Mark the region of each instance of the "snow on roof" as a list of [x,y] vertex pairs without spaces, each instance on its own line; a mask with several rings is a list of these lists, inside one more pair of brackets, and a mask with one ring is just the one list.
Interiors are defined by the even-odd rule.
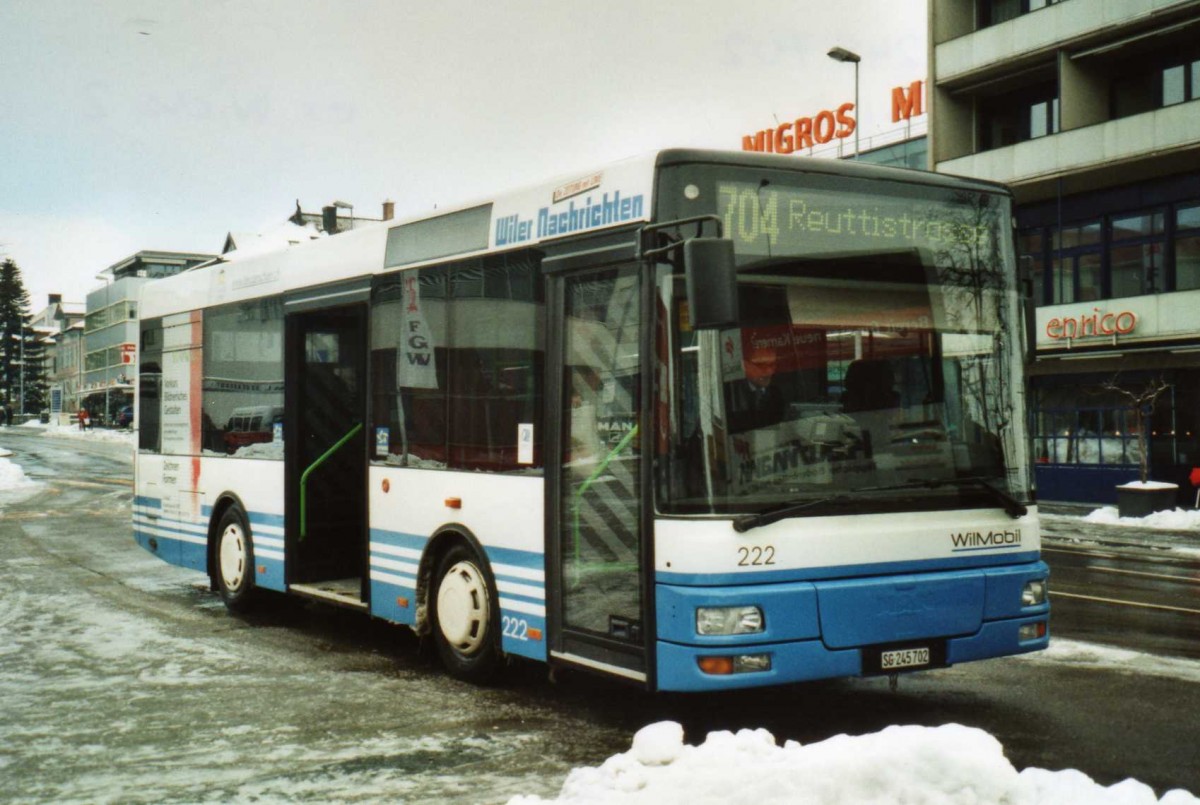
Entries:
[[235,249],[220,256],[223,261],[233,261],[251,256],[282,249],[326,236],[313,225],[297,225],[289,220],[259,233],[229,233],[226,243],[232,243]]

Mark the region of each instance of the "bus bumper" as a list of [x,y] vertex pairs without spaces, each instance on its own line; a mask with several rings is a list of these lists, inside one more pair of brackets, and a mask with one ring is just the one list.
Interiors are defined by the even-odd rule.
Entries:
[[[970,661],[1025,653],[1046,648],[1049,642],[1049,603],[1023,607],[1020,593],[1026,582],[1047,578],[1048,568],[1040,562],[976,571],[956,571],[839,582],[804,582],[732,587],[686,587],[657,584],[659,611],[657,654],[657,688],[664,691],[709,691],[777,685],[831,678],[889,673],[882,664],[883,650],[928,649],[927,662],[896,668],[897,672],[926,670]],[[766,628],[761,634],[717,637],[695,634],[695,607],[750,603],[761,607]]]

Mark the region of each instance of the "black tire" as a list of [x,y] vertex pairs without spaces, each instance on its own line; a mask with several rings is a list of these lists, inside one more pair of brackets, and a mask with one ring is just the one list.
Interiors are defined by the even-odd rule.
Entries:
[[222,515],[216,531],[213,560],[213,571],[216,584],[225,605],[231,612],[244,613],[251,609],[256,599],[256,592],[254,576],[254,557],[252,537],[247,518],[237,505],[228,508]]
[[471,547],[460,543],[448,550],[437,563],[429,608],[433,637],[440,660],[452,677],[475,683],[483,683],[493,679],[501,664],[500,629],[498,598],[486,565]]

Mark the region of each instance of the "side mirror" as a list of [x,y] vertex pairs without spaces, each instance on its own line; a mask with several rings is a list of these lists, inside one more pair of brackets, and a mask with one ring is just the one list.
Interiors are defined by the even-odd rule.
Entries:
[[736,327],[739,319],[736,265],[733,242],[727,239],[698,237],[683,241],[683,254],[687,296],[689,307],[689,319],[693,329],[720,329]]

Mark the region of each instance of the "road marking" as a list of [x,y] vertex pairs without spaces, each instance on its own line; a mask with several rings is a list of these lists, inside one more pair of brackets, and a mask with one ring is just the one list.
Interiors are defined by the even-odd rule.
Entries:
[[1129,601],[1055,591],[1051,591],[1051,597],[1059,597],[1083,600],[1157,610],[1200,615],[1200,609],[1194,609]]
[[1085,568],[1090,571],[1119,574],[1175,581],[1190,584],[1200,584],[1200,579],[1192,577],[1179,575],[1154,573],[1115,568],[1096,567]]
[[1043,545],[1042,550],[1043,553],[1058,553],[1072,555],[1080,555],[1092,557],[1115,559],[1121,558],[1121,555],[1112,553],[1103,553],[1095,551],[1081,550],[1072,550],[1057,548],[1048,548]]
[[110,486],[122,486],[132,488],[133,484],[132,480],[126,479],[110,479],[91,481],[68,479],[53,479],[52,483],[60,485],[88,488],[104,488]]

